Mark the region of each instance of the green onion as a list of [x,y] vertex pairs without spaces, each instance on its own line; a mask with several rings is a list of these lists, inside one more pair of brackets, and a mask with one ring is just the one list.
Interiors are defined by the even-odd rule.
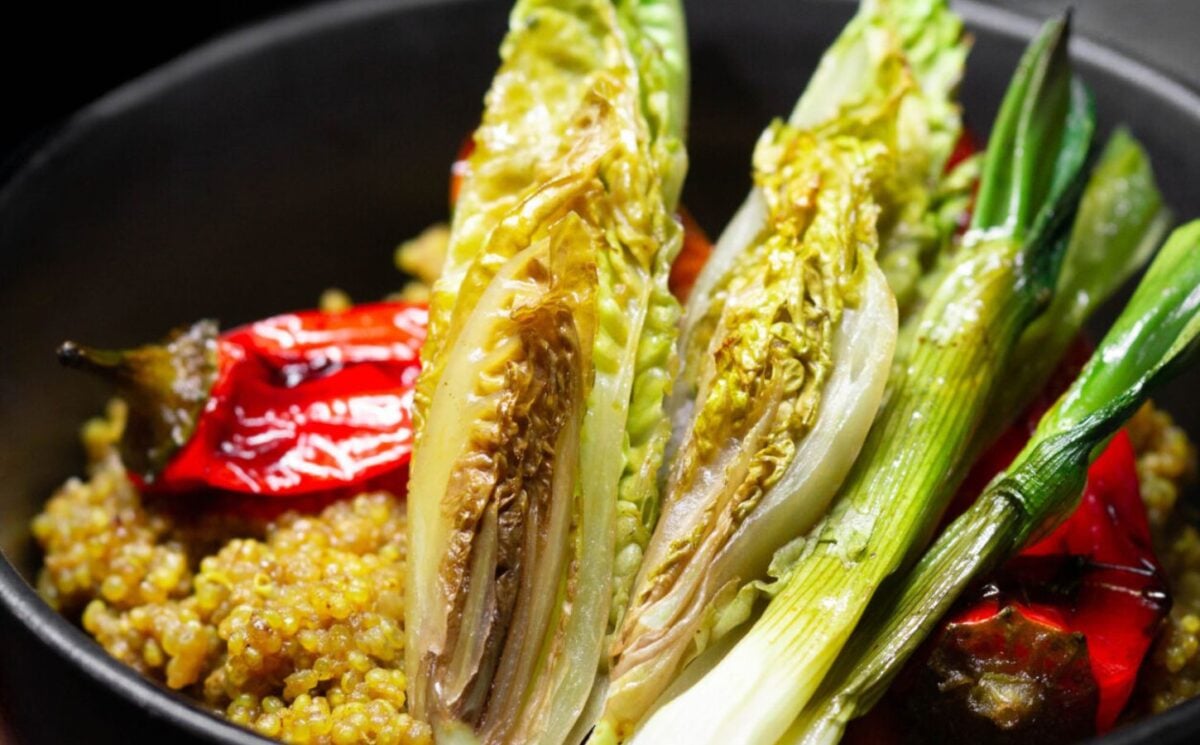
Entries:
[[983,449],[1043,388],[1066,351],[1092,313],[1145,264],[1162,241],[1171,223],[1170,211],[1164,207],[1147,154],[1125,129],[1115,131],[1092,173],[1082,199],[1063,262],[1053,300],[1043,314],[1024,332],[1008,366],[1007,381],[994,400],[989,425],[976,437],[975,446]]
[[964,589],[1004,561],[1034,537],[1053,529],[1077,507],[1089,464],[1115,430],[1140,406],[1151,390],[1177,371],[1196,350],[1200,333],[1200,220],[1175,230],[1123,312],[1072,386],[1043,418],[1034,435],[1006,473],[996,479],[969,510],[953,522],[901,585],[877,600],[814,699],[781,742],[810,744],[836,742],[846,722],[870,707]]

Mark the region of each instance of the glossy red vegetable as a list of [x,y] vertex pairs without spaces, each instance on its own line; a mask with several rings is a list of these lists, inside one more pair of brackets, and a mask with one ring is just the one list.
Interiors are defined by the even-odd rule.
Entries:
[[218,341],[219,372],[193,436],[149,485],[155,491],[186,491],[206,486],[223,490],[280,495],[318,491],[363,482],[407,463],[411,453],[413,433],[411,417],[413,387],[419,368],[419,348],[425,337],[425,307],[406,304],[382,304],[357,307],[342,313],[307,312],[278,316],[226,333]]
[[[1139,491],[1135,455],[1127,436],[1122,430],[1089,469],[1087,485],[1078,509],[1050,535],[1018,553],[980,592],[979,596],[945,621],[945,628],[988,622],[1007,608],[1030,621],[1062,632],[1082,634],[1099,696],[1094,731],[1102,733],[1111,728],[1128,700],[1143,659],[1169,607],[1165,578],[1152,550],[1147,519]],[[944,637],[935,642],[935,647],[949,643]]]
[[[846,743],[906,741],[903,737],[880,737],[883,732],[920,731],[920,741],[938,741],[938,737],[1003,742],[1065,741],[1110,730],[1127,703],[1144,657],[1170,607],[1164,575],[1153,552],[1144,505],[1140,497],[1135,454],[1127,436],[1122,430],[1090,467],[1084,493],[1077,511],[1050,534],[1020,552],[944,619],[923,650],[906,668],[883,701],[847,730]],[[1046,409],[1069,384],[1091,352],[1082,341],[1073,347],[1041,398],[978,459],[942,524],[963,511],[994,475],[1005,469],[1024,445]]]
[[960,164],[980,151],[980,145],[973,133],[968,128],[963,128],[952,152],[946,163],[945,170],[947,172],[951,171]]
[[682,303],[687,301],[696,280],[713,251],[713,247],[707,236],[688,211],[681,206],[678,213],[681,222],[684,228],[684,238],[682,247],[672,266],[668,280],[670,291]]
[[130,403],[130,435],[122,445],[126,462],[148,492],[177,493],[206,489],[277,496],[311,493],[361,485],[406,465],[412,452],[412,396],[428,317],[424,304],[379,302],[336,313],[312,311],[280,315],[215,336],[214,325],[203,323],[172,337],[166,345],[152,345],[122,352],[104,352],[69,344],[59,351],[64,362],[106,373]]

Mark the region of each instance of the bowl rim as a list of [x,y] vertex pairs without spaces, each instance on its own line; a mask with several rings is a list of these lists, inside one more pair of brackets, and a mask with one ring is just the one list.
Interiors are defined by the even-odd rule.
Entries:
[[[0,168],[0,214],[29,179],[60,157],[93,126],[148,101],[161,92],[236,59],[257,53],[276,44],[333,28],[420,7],[471,3],[479,0],[325,0],[317,4],[276,15],[223,33],[110,91],[53,126],[40,131],[9,154]],[[119,694],[149,716],[181,727],[190,735],[226,743],[250,744],[274,742],[222,718],[183,695],[150,680],[108,655],[93,639],[46,604],[0,550],[0,608],[61,659],[76,666],[94,682]],[[1071,56],[1086,67],[1145,90],[1200,125],[1200,92],[1129,53],[1077,33],[1072,39]],[[1153,716],[1130,723],[1097,740],[1106,745],[1162,740],[1168,742],[1200,730],[1200,697]],[[1027,41],[1036,33],[1041,21],[1025,13],[973,0],[959,0],[953,4],[969,28],[1012,40]]]

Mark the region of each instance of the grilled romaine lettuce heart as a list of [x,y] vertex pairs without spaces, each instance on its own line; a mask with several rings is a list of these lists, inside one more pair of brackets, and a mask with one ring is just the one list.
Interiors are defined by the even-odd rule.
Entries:
[[440,740],[563,744],[577,725],[600,672],[604,641],[657,512],[655,478],[669,430],[662,407],[674,368],[674,338],[679,311],[666,286],[669,267],[683,236],[674,214],[686,164],[682,141],[687,77],[681,8],[675,1],[521,0],[515,8],[455,211],[444,270],[435,285],[417,400],[419,426],[409,496],[408,671],[413,715],[431,721]]
[[668,408],[674,424],[660,520],[647,551],[628,611],[610,649],[613,659],[599,742],[627,738],[692,657],[747,619],[777,550],[806,533],[823,516],[866,439],[891,373],[899,315],[916,302],[916,281],[937,261],[945,238],[937,196],[944,188],[946,163],[961,130],[954,93],[967,49],[961,22],[941,0],[867,0],[826,55],[787,123],[775,123],[764,133],[754,154],[754,189],[723,235],[690,296],[681,331],[681,369]]

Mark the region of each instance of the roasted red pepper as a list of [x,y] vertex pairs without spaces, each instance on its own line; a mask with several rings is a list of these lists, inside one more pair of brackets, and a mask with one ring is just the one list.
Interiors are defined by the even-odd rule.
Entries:
[[[884,700],[847,730],[847,743],[970,740],[1031,743],[1068,741],[1109,730],[1127,703],[1142,662],[1170,605],[1164,576],[1153,553],[1144,505],[1140,496],[1134,451],[1125,432],[1118,433],[1091,467],[1080,505],[1069,518],[1049,535],[1022,550],[943,620],[924,648],[907,667]],[[995,474],[1005,469],[1024,445],[1046,409],[1069,384],[1091,352],[1086,344],[1076,343],[1041,397],[975,464],[942,524],[964,510]],[[907,729],[914,736],[879,739],[879,732]]]
[[1099,690],[1090,667],[1086,639],[1057,625],[1037,620],[1011,604],[1000,607],[990,607],[971,620],[954,619],[938,632],[938,637],[923,666],[917,671],[907,699],[911,717],[925,723],[913,739],[925,742],[968,742],[998,745],[1054,745],[1082,740],[1094,732]]
[[980,145],[973,134],[969,129],[964,128],[961,132],[958,140],[946,163],[945,171],[950,172],[964,161],[981,151]]
[[151,345],[122,352],[104,352],[67,343],[59,352],[65,363],[106,373],[130,404],[130,422],[122,450],[127,465],[148,491],[172,493],[205,489],[271,495],[311,493],[362,484],[407,464],[412,449],[412,397],[427,320],[425,305],[405,303],[361,305],[341,313],[307,312],[280,315],[215,336],[215,325],[207,321],[170,337],[166,345]]
[[678,214],[684,229],[684,238],[682,247],[672,266],[668,280],[670,291],[681,302],[686,302],[700,273],[713,251],[713,247],[707,236],[686,209],[681,206]]
[[[1094,728],[1101,733],[1111,728],[1128,700],[1143,659],[1169,607],[1165,578],[1152,551],[1147,518],[1139,492],[1135,455],[1127,436],[1122,430],[1090,468],[1087,485],[1078,509],[1050,535],[1021,551],[971,600],[945,622],[945,630],[934,643],[935,651],[955,642],[946,637],[957,627],[988,622],[1005,612],[1019,615],[1026,622],[1063,633],[1081,635],[1098,692]],[[994,656],[1028,654],[1019,650],[995,649]]]
[[[1144,503],[1141,499],[1134,452],[1126,434],[1122,430],[1089,468],[1088,479],[1079,507],[1055,532],[1022,550],[987,585],[973,605],[968,603],[946,624],[975,622],[995,616],[1007,606],[1027,620],[1083,636],[1099,695],[1094,727],[1098,733],[1110,729],[1128,700],[1143,659],[1169,607],[1165,577],[1154,555]],[[1045,410],[1070,383],[1091,352],[1087,344],[1075,343],[1041,398],[980,459],[956,501],[963,507],[992,476],[1006,468],[1028,439]]]

